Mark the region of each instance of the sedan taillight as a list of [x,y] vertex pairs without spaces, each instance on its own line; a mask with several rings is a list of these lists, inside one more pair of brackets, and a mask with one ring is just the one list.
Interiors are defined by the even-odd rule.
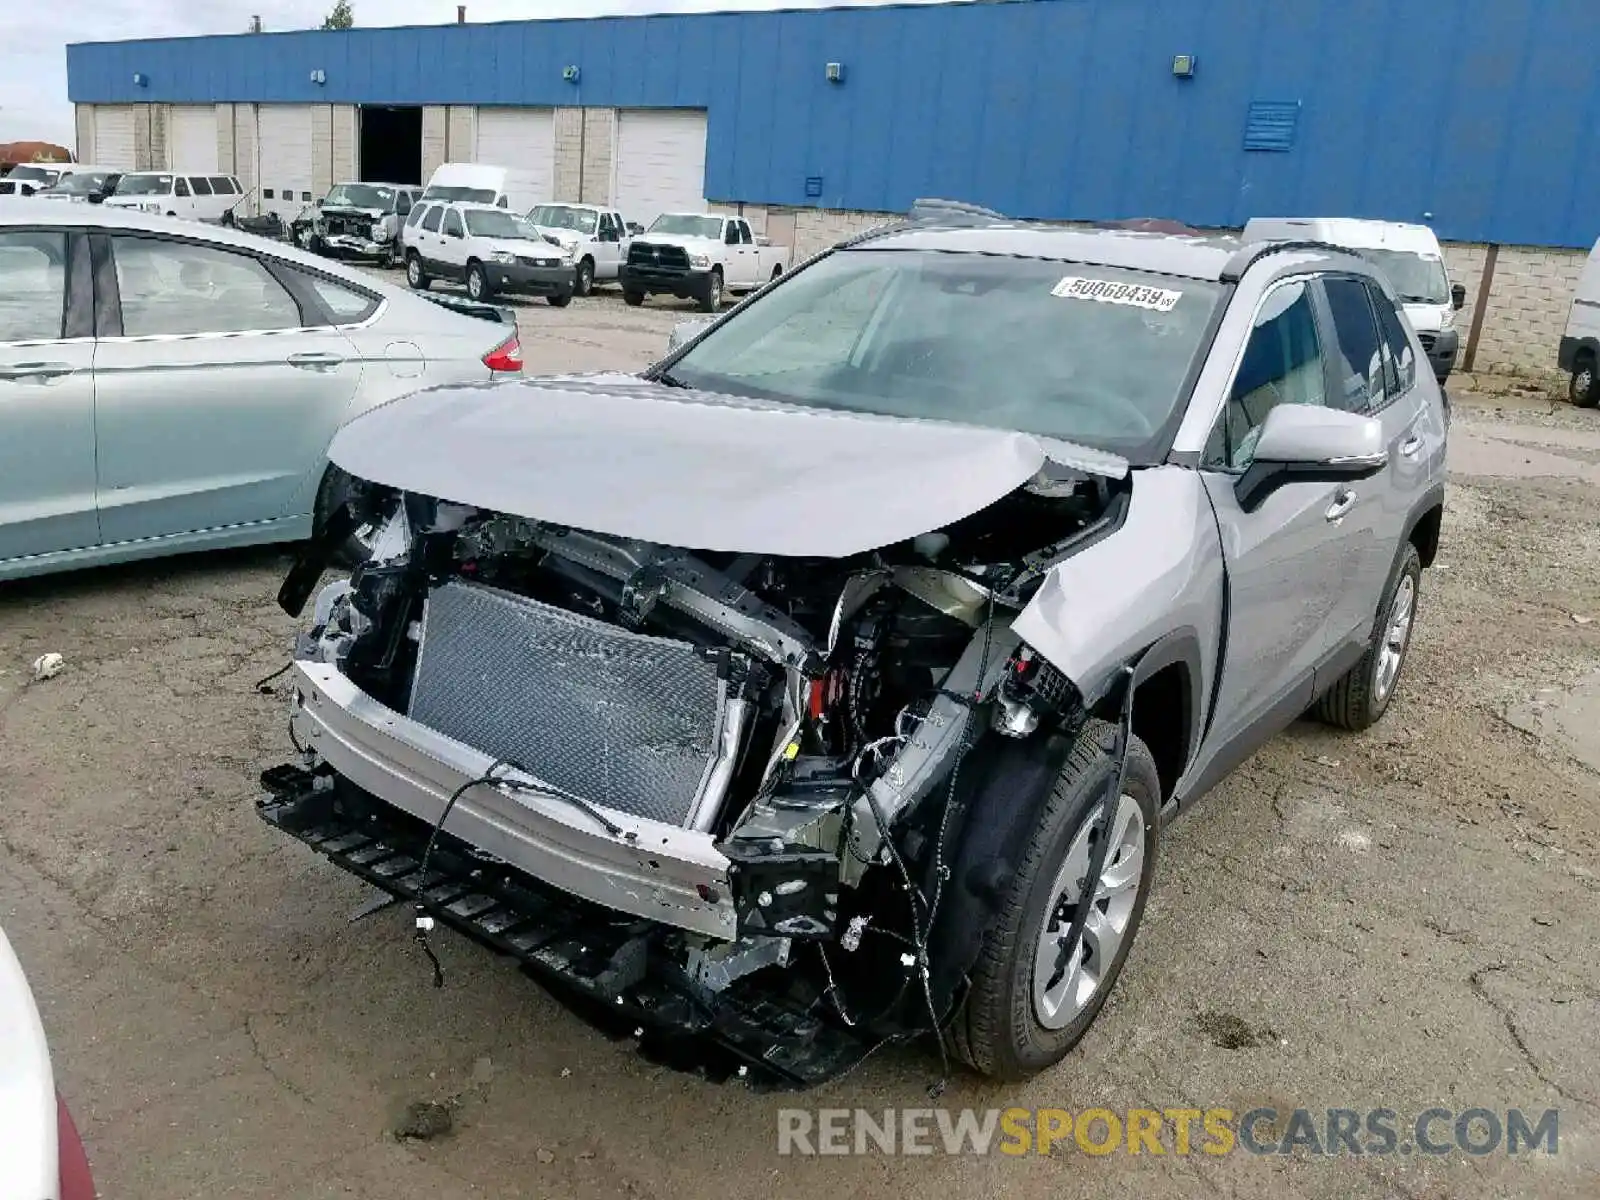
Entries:
[[523,368],[522,353],[519,336],[514,333],[482,359],[484,365],[495,372],[519,373]]
[[96,1200],[97,1194],[84,1146],[71,1116],[64,1102],[58,1096],[58,1150],[60,1193],[61,1200]]

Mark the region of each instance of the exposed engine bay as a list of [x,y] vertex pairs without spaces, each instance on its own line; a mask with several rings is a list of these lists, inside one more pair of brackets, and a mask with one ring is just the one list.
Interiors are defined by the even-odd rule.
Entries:
[[[572,897],[594,926],[557,974],[584,974],[591,997],[636,1006],[640,986],[663,987],[688,1023],[728,1028],[718,1003],[753,987],[789,1034],[787,1075],[810,1080],[824,1073],[792,1039],[810,1044],[819,1017],[859,1039],[909,1036],[936,1027],[955,1006],[982,929],[965,928],[984,883],[950,885],[969,805],[985,776],[974,764],[1001,744],[1075,734],[1086,714],[1076,688],[1009,628],[1052,564],[1115,527],[1127,502],[1126,482],[1058,467],[948,527],[845,559],[704,552],[603,535],[382,488],[360,488],[350,516],[374,530],[371,555],[348,579],[323,588],[296,660],[334,669],[383,707],[495,760],[480,782],[493,788],[510,768],[527,790],[563,801],[601,837],[633,837],[630,818],[701,835],[726,863],[727,898],[703,884],[701,900],[732,904],[733,926],[716,938],[666,904],[613,910]],[[332,773],[308,741],[302,768],[370,819],[383,800]],[[452,839],[448,804],[437,823],[458,859],[522,865]],[[286,581],[283,602],[293,612],[308,599],[315,573]],[[740,1055],[771,1060],[774,1050],[746,1037]],[[739,1029],[758,1025],[745,999]]]

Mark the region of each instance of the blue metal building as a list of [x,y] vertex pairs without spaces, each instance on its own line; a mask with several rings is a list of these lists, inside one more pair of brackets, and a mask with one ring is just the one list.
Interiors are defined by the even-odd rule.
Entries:
[[1076,219],[1161,215],[1204,226],[1235,226],[1258,214],[1332,214],[1429,221],[1445,239],[1586,248],[1600,232],[1600,74],[1593,65],[1594,0],[1029,0],[992,3],[644,17],[250,35],[74,45],[68,48],[69,96],[78,106],[219,104],[524,106],[706,109],[704,194],[709,200],[897,212],[920,194],[959,197],[1023,216]]

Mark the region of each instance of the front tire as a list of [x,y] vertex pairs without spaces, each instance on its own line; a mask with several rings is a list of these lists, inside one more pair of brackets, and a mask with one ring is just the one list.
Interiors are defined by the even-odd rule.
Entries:
[[[337,466],[329,464],[319,487],[313,519],[314,528],[319,532],[338,509],[353,498],[359,485],[356,480]],[[349,569],[363,562],[370,556],[374,539],[378,531],[370,526],[359,526],[335,551],[334,557],[337,565]]]
[[548,302],[551,306],[559,308],[567,307],[571,302],[573,298],[573,293],[568,292],[564,292],[548,296]]
[[1580,408],[1594,408],[1600,401],[1600,369],[1593,354],[1585,352],[1576,362],[1569,383],[1569,399],[1574,406]]
[[1153,880],[1159,829],[1160,782],[1152,755],[1138,737],[1130,739],[1124,787],[1107,829],[1113,843],[1095,890],[1097,898],[1083,934],[1062,959],[1061,942],[1082,887],[1092,845],[1090,819],[1112,778],[1115,729],[1105,721],[1092,720],[1082,729],[1055,783],[970,976],[972,986],[952,1028],[957,1054],[976,1071],[997,1079],[1018,1081],[1059,1063],[1088,1030],[1114,986],[1133,943]]
[[423,268],[420,257],[417,253],[413,252],[407,257],[407,284],[414,289],[425,291],[429,288],[430,280]]
[[575,281],[574,294],[580,297],[587,297],[593,291],[595,266],[592,258],[584,257],[577,266]]
[[1370,727],[1382,717],[1394,695],[1409,646],[1420,586],[1421,564],[1417,548],[1408,542],[1384,594],[1375,635],[1367,653],[1319,699],[1314,710],[1317,717],[1327,723],[1356,733]]
[[631,307],[638,307],[643,305],[645,298],[644,292],[628,291],[624,290],[624,297],[625,304]]
[[722,304],[724,285],[723,277],[720,269],[713,267],[705,290],[699,298],[698,307],[702,312],[715,312],[719,310]]
[[492,294],[492,288],[481,264],[475,261],[468,264],[466,275],[466,288],[469,298],[476,302],[486,301]]

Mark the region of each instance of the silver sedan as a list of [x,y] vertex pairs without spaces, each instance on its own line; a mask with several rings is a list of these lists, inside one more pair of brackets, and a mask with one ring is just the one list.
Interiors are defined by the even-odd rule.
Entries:
[[348,482],[326,459],[327,445],[344,422],[377,405],[427,386],[487,380],[522,368],[516,329],[504,312],[422,298],[335,263],[247,233],[106,208],[0,199],[0,579],[201,549],[298,540],[307,537],[341,505]]

